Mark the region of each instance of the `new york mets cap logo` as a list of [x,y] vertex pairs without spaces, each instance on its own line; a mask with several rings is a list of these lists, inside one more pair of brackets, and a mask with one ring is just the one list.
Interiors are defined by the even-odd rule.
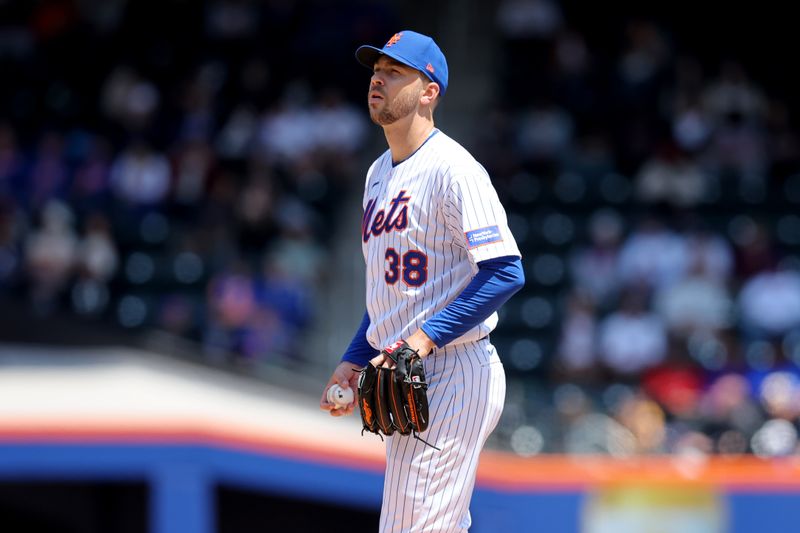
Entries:
[[392,46],[398,42],[401,38],[403,34],[402,32],[398,32],[393,35],[387,42],[385,46],[387,48]]

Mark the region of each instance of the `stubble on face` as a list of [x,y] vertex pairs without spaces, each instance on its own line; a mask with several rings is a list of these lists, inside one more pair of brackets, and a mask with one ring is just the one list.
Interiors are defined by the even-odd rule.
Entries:
[[[382,109],[378,110],[370,109],[370,116],[373,122],[380,126],[384,126],[392,124],[400,119],[408,116],[416,111],[419,98],[419,91],[400,92],[392,101],[386,101]],[[385,94],[382,95],[386,98]]]

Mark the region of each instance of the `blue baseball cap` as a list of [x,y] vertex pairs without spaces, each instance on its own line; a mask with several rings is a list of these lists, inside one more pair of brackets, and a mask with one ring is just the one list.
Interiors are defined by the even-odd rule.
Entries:
[[357,60],[372,71],[375,63],[381,55],[386,55],[425,74],[430,80],[438,84],[442,95],[446,92],[448,80],[448,66],[444,55],[438,46],[431,37],[409,30],[403,30],[393,35],[382,48],[366,45],[360,46],[355,53]]

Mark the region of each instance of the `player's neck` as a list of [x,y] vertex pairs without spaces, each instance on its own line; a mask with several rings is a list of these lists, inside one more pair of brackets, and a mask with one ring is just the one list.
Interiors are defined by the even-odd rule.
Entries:
[[434,127],[433,119],[416,115],[409,116],[407,121],[401,120],[383,128],[390,149],[393,162],[397,163],[406,159],[419,149],[429,136]]

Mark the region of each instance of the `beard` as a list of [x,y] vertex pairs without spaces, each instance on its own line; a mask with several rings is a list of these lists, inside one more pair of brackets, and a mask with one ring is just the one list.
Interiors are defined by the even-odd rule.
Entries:
[[370,116],[373,122],[381,126],[389,125],[416,112],[419,95],[412,92],[398,94],[393,101],[385,101],[384,107],[379,110],[370,109]]

